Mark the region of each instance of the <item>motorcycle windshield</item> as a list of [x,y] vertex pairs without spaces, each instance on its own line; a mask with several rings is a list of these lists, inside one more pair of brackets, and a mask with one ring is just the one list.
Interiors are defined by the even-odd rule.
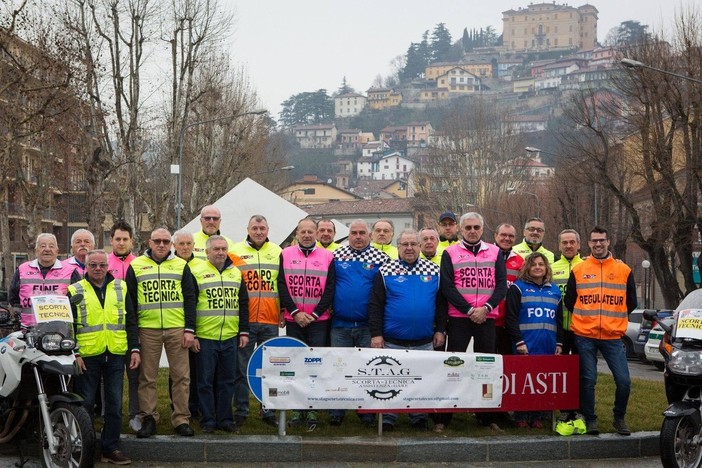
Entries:
[[73,323],[62,321],[50,321],[46,322],[41,322],[36,324],[33,328],[33,332],[35,335],[40,337],[47,334],[54,334],[52,333],[61,334],[65,338],[74,338],[74,332]]

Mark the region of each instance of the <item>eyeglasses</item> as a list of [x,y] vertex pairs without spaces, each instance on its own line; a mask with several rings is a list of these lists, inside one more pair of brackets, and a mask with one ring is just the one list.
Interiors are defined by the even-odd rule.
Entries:
[[606,238],[602,238],[604,239],[590,239],[590,241],[589,242],[593,244],[603,244],[607,242],[609,240]]
[[536,227],[527,227],[526,230],[530,232],[537,232],[541,233],[545,232],[545,230],[544,228]]
[[220,217],[216,216],[203,216],[202,219],[206,221],[216,221],[220,220]]
[[167,245],[171,243],[171,240],[169,239],[150,239],[150,241],[157,245]]
[[96,263],[92,262],[87,264],[90,268],[107,268],[109,264],[105,263]]
[[404,243],[400,243],[399,245],[404,248],[411,247],[416,247],[420,244],[416,242],[402,242]]
[[463,226],[463,229],[467,231],[473,230],[477,231],[482,229],[482,226],[480,225],[465,225],[467,226]]

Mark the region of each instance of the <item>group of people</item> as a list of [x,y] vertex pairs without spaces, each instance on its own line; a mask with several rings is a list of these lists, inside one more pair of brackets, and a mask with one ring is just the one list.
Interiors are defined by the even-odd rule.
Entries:
[[[619,434],[631,434],[625,420],[630,382],[624,347],[620,340],[626,329],[628,313],[636,307],[636,291],[631,269],[610,254],[607,230],[595,226],[588,235],[589,256],[580,258],[580,234],[568,228],[558,235],[559,259],[542,245],[545,229],[542,219],[532,218],[525,223],[522,242],[517,244],[517,229],[506,222],[496,227],[493,244],[483,239],[484,219],[473,211],[458,218],[452,211],[441,213],[436,228],[405,229],[395,239],[393,222],[382,218],[371,225],[360,218],[349,223],[348,245],[336,244],[334,222],[307,218],[298,221],[293,244],[283,249],[268,239],[268,222],[263,215],[253,215],[248,221],[246,238],[237,244],[220,233],[221,213],[215,206],[205,206],[200,213],[201,230],[196,233],[159,228],[152,231],[146,249],[139,257],[132,254],[133,230],[127,223],[117,222],[110,231],[111,254],[96,248],[93,234],[78,229],[71,238],[72,257],[60,262],[56,237],[43,233],[36,238],[35,259],[19,266],[10,289],[10,302],[21,310],[23,327],[32,326],[31,296],[42,294],[82,294],[83,298],[74,308],[78,364],[83,372],[74,383],[91,415],[101,392],[103,401],[102,461],[118,464],[131,463],[118,445],[122,421],[122,388],[125,369],[129,380],[129,425],[141,439],[155,435],[158,418],[157,376],[162,349],[169,360],[172,427],[177,435],[192,436],[191,418],[198,418],[202,433],[236,432],[249,416],[249,391],[245,372],[254,348],[286,328],[286,334],[314,347],[363,347],[466,352],[472,340],[474,352],[528,355],[577,353],[580,357],[580,406],[589,434],[598,434],[594,395],[597,353],[602,353],[615,377],[614,427]],[[314,429],[318,423],[317,411],[293,411],[290,423]],[[542,427],[542,413],[516,413],[516,427]],[[426,414],[409,414],[412,427],[426,431],[430,425]],[[451,421],[451,413],[434,414],[434,430],[441,433]],[[328,416],[331,426],[342,426],[346,411],[333,409]],[[478,421],[499,431],[493,413],[480,413]],[[268,425],[278,424],[274,412],[261,407],[260,416]],[[398,418],[395,414],[383,414],[383,430],[392,430]],[[365,425],[374,425],[373,413],[358,414]]]

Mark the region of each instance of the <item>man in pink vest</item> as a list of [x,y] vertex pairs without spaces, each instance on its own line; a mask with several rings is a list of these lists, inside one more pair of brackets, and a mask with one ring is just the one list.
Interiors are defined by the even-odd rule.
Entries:
[[135,257],[131,250],[133,245],[133,230],[131,226],[124,221],[119,221],[112,225],[110,232],[110,243],[112,250],[108,257],[108,272],[116,279],[124,279],[130,263]]
[[69,285],[82,279],[82,275],[76,271],[75,266],[58,260],[58,247],[56,237],[48,232],[37,235],[35,246],[35,259],[21,264],[15,273],[9,292],[9,301],[12,306],[21,310],[21,322],[23,327],[28,327],[36,324],[32,309],[31,297],[41,295],[65,295]]
[[[285,312],[281,326],[287,326],[287,336],[299,339],[312,347],[322,347],[327,345],[329,331],[330,313],[334,295],[335,283],[334,257],[332,252],[316,245],[317,224],[313,219],[306,218],[299,221],[296,231],[297,244],[282,250],[277,283],[281,307]],[[316,411],[307,411],[306,418],[308,429],[313,430],[318,423]],[[293,411],[290,425],[301,425],[304,414],[298,411]]]
[[[505,264],[498,246],[481,241],[484,223],[480,213],[470,212],[461,216],[459,223],[462,240],[448,247],[442,255],[440,289],[447,301],[449,318],[447,328],[448,343],[447,351],[466,352],[471,340],[474,339],[474,353],[495,353],[495,319],[498,314],[498,305],[505,298],[507,289]],[[451,419],[451,413],[445,413],[435,418],[435,431],[442,432]]]
[[[110,228],[110,244],[112,248],[112,252],[108,255],[108,272],[116,279],[124,280],[130,263],[137,257],[131,251],[133,244],[133,230],[131,226],[124,221],[118,221]],[[129,363],[126,363],[125,368],[128,380],[128,409],[129,427],[135,432],[141,428],[141,422],[139,414],[138,389],[139,368],[133,369],[129,369]]]

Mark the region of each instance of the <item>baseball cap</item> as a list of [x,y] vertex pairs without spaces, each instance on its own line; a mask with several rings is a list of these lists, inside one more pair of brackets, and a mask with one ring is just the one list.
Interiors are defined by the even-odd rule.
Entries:
[[454,221],[455,222],[457,222],[457,219],[455,214],[451,211],[445,211],[447,212],[443,212],[439,217],[438,221],[440,222],[445,219],[448,218]]

